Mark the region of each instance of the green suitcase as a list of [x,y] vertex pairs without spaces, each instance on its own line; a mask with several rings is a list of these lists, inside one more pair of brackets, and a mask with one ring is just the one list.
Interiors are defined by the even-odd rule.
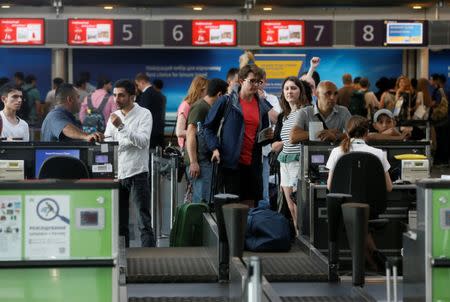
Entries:
[[173,247],[198,246],[202,246],[203,220],[203,213],[208,211],[208,205],[201,203],[185,203],[177,207],[175,219],[170,235],[170,246]]

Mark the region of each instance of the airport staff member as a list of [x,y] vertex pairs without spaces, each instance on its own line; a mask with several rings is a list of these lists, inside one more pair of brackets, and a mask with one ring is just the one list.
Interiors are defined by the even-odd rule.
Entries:
[[291,131],[290,138],[291,143],[295,144],[309,139],[309,121],[322,122],[324,125],[324,130],[320,131],[316,136],[322,141],[335,141],[341,138],[347,122],[350,119],[351,115],[347,108],[336,104],[338,94],[336,85],[330,81],[321,81],[317,88],[318,100],[316,105],[304,107],[298,113],[296,123]]
[[55,94],[56,106],[46,117],[43,122],[41,130],[41,141],[49,142],[54,141],[83,140],[91,142],[96,141],[102,141],[104,137],[103,134],[97,132],[89,134],[82,131],[81,123],[73,116],[79,112],[81,104],[77,90],[72,84],[64,83],[57,89]]
[[1,137],[10,140],[14,140],[29,141],[29,129],[28,124],[17,116],[17,112],[23,104],[23,98],[22,91],[17,88],[11,84],[5,84],[1,89],[1,99],[4,104],[4,109],[0,113],[0,118],[3,122],[3,129],[0,129]]
[[138,227],[141,234],[141,243],[142,247],[156,247],[155,239],[151,225],[151,219],[149,203],[150,199],[150,194],[148,180],[149,164],[149,150],[153,121],[151,112],[147,109],[142,107],[135,102],[136,93],[134,83],[128,80],[120,80],[115,83],[113,91],[113,96],[119,110],[112,113],[106,127],[105,135],[108,140],[117,141],[119,145],[118,152],[118,176],[120,184],[119,193],[119,235],[125,236],[126,246],[129,247],[129,232],[128,228],[129,214],[129,201],[131,200],[136,210]]

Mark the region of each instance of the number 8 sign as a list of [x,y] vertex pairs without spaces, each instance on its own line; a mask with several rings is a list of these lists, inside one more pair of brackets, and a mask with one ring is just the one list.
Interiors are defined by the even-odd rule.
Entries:
[[354,42],[355,46],[372,46],[374,47],[383,46],[384,39],[383,34],[384,36],[384,24],[382,20],[355,20],[354,23]]

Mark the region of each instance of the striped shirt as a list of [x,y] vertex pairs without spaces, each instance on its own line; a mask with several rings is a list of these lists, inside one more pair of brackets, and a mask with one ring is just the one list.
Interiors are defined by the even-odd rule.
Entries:
[[283,142],[283,146],[282,153],[287,154],[299,154],[301,150],[300,144],[292,144],[289,142],[289,138],[291,130],[294,125],[296,125],[296,118],[299,111],[297,110],[292,112],[291,112],[283,122],[282,130],[280,135]]

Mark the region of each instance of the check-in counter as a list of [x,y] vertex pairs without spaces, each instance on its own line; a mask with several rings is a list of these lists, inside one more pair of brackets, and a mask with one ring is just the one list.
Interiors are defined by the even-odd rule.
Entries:
[[96,181],[51,181],[37,181],[0,182],[0,301],[29,302],[45,301],[50,302],[63,301],[67,302],[90,301],[96,302],[111,301],[117,302],[119,289],[118,256],[118,183],[112,180]]
[[[325,200],[326,198],[326,182],[328,175],[328,171],[325,166],[332,149],[338,146],[338,144],[308,141],[301,144],[300,168],[297,195],[297,202],[299,217],[299,224],[301,227],[301,234],[307,238],[317,249],[327,249],[327,231],[326,222],[327,216]],[[384,249],[397,252],[401,247],[401,235],[403,228],[403,224],[407,223],[408,214],[408,210],[415,206],[415,184],[403,184],[394,186],[393,192],[388,193],[388,206],[386,218],[390,218],[396,223],[386,230],[394,237],[388,240],[383,240],[386,244]],[[425,141],[379,141],[369,143],[369,145],[381,149],[386,152],[387,158],[391,165],[391,172],[395,175],[400,173],[401,162],[394,158],[395,155],[404,154],[417,154],[428,155],[429,151],[429,142]]]

